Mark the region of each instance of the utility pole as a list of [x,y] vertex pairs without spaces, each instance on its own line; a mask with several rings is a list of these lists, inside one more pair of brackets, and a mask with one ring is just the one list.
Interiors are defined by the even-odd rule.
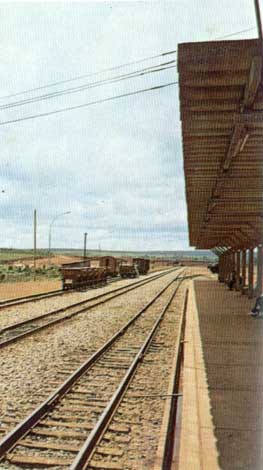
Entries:
[[49,228],[49,245],[48,252],[49,260],[49,264],[51,264],[51,233],[52,227],[54,223],[59,217],[70,214],[72,212],[68,211],[59,214],[54,217],[51,222]]
[[37,213],[35,208],[34,211],[34,282],[36,279],[36,257],[37,239]]
[[87,238],[87,234],[85,231],[84,236],[84,246],[83,257],[84,262],[86,258],[86,252]]
[[259,0],[254,0],[256,16],[257,23],[258,35],[259,39],[262,40],[263,36],[262,28],[261,15],[260,11]]

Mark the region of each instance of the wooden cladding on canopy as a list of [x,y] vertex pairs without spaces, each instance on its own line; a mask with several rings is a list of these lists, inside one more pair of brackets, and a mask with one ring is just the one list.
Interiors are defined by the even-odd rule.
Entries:
[[213,248],[217,246],[240,248],[255,246],[263,242],[263,117],[262,48],[260,42],[256,40],[226,41],[180,44],[178,50],[178,63],[184,163],[190,244],[199,248]]

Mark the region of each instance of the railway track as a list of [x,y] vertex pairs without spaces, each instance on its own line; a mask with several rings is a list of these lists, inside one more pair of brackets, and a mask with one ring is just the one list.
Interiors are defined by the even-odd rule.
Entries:
[[69,305],[17,323],[5,327],[0,330],[0,349],[25,338],[44,329],[46,329],[71,319],[77,315],[103,304],[121,295],[123,295],[135,289],[145,285],[171,273],[171,270],[158,274],[147,279],[140,280],[128,285],[117,288],[104,293],[99,294],[91,298],[80,301]]
[[[32,294],[27,296],[19,297],[13,299],[9,299],[2,301],[0,301],[0,310],[14,306],[21,305],[28,303],[50,298],[63,295],[72,293],[77,291],[71,289],[67,290],[57,289],[58,290],[48,291],[48,292]],[[123,280],[119,277],[117,278],[110,278],[110,280],[108,280],[108,284],[113,284],[118,281]]]
[[[162,324],[184,278],[180,278],[180,272],[175,278],[168,282],[136,315],[96,352],[87,360],[43,403],[29,416],[16,426],[0,443],[0,452],[1,468],[8,469],[10,464],[14,468],[45,468],[79,470],[85,468],[115,470],[129,470],[119,463],[128,444],[131,431],[131,423],[122,423],[115,418],[127,392],[136,383],[136,375],[149,351],[158,354],[162,345],[156,338],[161,329]],[[183,327],[183,315],[181,315],[178,325],[178,344],[180,346]],[[178,364],[181,358],[178,347]],[[113,440],[114,446],[107,444]]]
[[[13,299],[9,299],[2,301],[0,301],[0,310],[3,309],[14,306],[21,305],[28,303],[50,298],[60,296],[65,294],[69,294],[75,292],[75,291],[71,289],[67,290],[58,289],[56,290],[50,291],[42,293],[31,294],[31,295],[21,297],[17,297]],[[112,278],[108,280],[108,284],[112,284],[120,280],[120,276],[119,278]]]
[[[2,301],[0,301],[0,310],[3,309],[14,306],[21,305],[28,303],[50,298],[64,295],[69,294],[75,292],[74,290],[66,290],[59,289],[51,291],[45,293],[41,293],[33,294],[27,296],[19,297],[13,299],[9,299]],[[119,278],[117,279],[110,279],[107,283],[111,284],[120,280]]]
[[39,300],[46,299],[62,295],[73,291],[64,291],[60,289],[56,289],[58,290],[55,290],[43,293],[32,294],[27,296],[19,297],[13,299],[9,299],[2,301],[0,301],[0,310],[3,309],[14,306],[18,305],[22,305],[30,302],[34,302]]

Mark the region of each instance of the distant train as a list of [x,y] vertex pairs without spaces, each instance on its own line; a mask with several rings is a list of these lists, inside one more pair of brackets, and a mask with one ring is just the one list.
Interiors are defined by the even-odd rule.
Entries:
[[62,289],[64,290],[99,286],[105,285],[107,281],[107,271],[102,268],[92,268],[85,266],[74,266],[68,267],[62,266],[61,270],[62,276]]
[[119,272],[118,269],[118,263],[116,258],[112,256],[102,256],[100,257],[92,257],[86,258],[85,262],[87,266],[94,268],[104,268],[106,271],[108,276],[113,276],[111,277],[117,276]]
[[149,259],[137,258],[117,258],[110,256],[102,256],[100,257],[90,257],[80,262],[65,264],[61,266],[62,284],[63,290],[98,286],[106,284],[108,278],[119,276],[123,278],[134,278],[141,274],[145,274],[149,271],[150,263]]
[[134,278],[138,276],[139,274],[139,272],[135,264],[124,264],[124,263],[119,265],[119,273],[122,278]]
[[150,261],[149,259],[139,258],[133,258],[133,264],[136,265],[139,273],[140,274],[144,275],[148,273],[150,266]]
[[121,277],[126,278],[131,277],[129,278],[136,277],[139,275],[144,275],[148,273],[150,266],[150,261],[149,259],[139,258],[127,258],[124,263],[121,259],[119,265],[119,273]]

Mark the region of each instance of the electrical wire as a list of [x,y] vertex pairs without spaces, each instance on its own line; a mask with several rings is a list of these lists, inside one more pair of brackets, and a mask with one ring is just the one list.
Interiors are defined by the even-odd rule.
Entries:
[[175,60],[149,67],[125,74],[119,75],[111,78],[88,83],[80,86],[67,89],[30,98],[27,99],[0,105],[0,110],[9,109],[15,107],[33,103],[66,95],[84,91],[88,89],[94,88],[102,86],[109,84],[112,84],[129,79],[144,76],[148,74],[160,72],[165,70],[170,69],[175,67],[175,65],[170,65],[175,63]]
[[146,57],[147,58],[137,60],[113,67],[104,69],[103,70],[87,74],[80,75],[72,78],[51,83],[38,87],[27,89],[23,91],[12,94],[1,96],[0,99],[10,98],[16,96],[26,93],[28,93],[46,88],[53,87],[58,85],[67,83],[73,81],[79,80],[84,78],[88,78],[94,76],[104,73],[109,72],[133,65],[145,62],[146,61],[151,60],[169,55],[176,53],[176,50],[172,51],[161,53],[157,55]]
[[[72,88],[30,98],[11,103],[7,103],[1,106],[0,105],[0,110],[8,109],[13,107],[31,103],[54,97],[60,96],[73,93],[105,84],[137,77],[149,73],[159,72],[166,69],[175,67],[174,65],[166,67],[162,66],[176,61],[175,60],[167,63],[148,67],[144,69],[119,76],[106,79]],[[0,99],[16,96],[38,90],[51,87],[88,77],[115,70],[157,58],[173,54],[177,51],[175,50],[166,52],[124,64],[97,72],[83,75],[69,79],[49,84],[44,86],[32,88],[24,91],[3,97],[0,97]],[[15,119],[0,122],[0,125],[8,124],[50,115],[62,112],[76,109],[128,96],[168,86],[171,84],[166,85],[140,90],[136,92],[127,93],[100,100],[95,101],[47,112]],[[250,28],[238,31],[231,34],[215,38],[215,40],[223,39],[254,30],[256,28]],[[176,84],[179,82],[170,82],[172,84]]]
[[61,113],[62,112],[74,110],[90,106],[101,103],[107,102],[126,97],[144,93],[145,92],[153,91],[165,88],[179,83],[177,82],[171,82],[169,83],[144,89],[139,90],[132,92],[125,93],[115,96],[110,97],[100,100],[93,101],[86,103],[74,106],[58,109],[53,111],[36,114],[24,117],[0,122],[0,126],[3,125],[20,122],[23,121],[30,120],[41,117],[49,116],[55,114]]
[[[145,62],[146,61],[151,60],[169,55],[175,54],[177,52],[177,48],[176,50],[169,51],[155,55],[146,57],[146,58],[133,61],[117,66],[109,68],[103,69],[99,71],[87,74],[79,75],[75,77],[68,79],[50,83],[45,85],[24,90],[20,92],[15,93],[3,96],[0,96],[0,99],[10,98],[16,96],[23,94],[28,93],[55,86],[86,78],[104,73],[109,72],[133,65]],[[250,28],[243,30],[238,31],[231,34],[219,37],[214,38],[213,40],[218,40],[230,37],[247,32],[257,29],[255,27],[254,28]]]
[[219,40],[235,36],[239,34],[246,33],[244,32],[249,32],[256,29],[255,27],[246,29],[230,34],[219,37],[214,38],[213,40]]

